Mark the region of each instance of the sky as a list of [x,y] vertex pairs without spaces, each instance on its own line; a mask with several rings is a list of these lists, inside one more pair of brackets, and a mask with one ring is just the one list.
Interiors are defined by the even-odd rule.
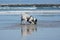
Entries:
[[0,4],[60,4],[60,0],[0,0]]

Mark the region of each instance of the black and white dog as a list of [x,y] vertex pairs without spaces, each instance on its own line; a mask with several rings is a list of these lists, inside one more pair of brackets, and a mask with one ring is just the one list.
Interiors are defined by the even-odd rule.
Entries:
[[23,13],[21,16],[21,23],[23,20],[29,22],[31,24],[37,24],[37,19],[33,17],[32,16],[27,14],[28,13]]

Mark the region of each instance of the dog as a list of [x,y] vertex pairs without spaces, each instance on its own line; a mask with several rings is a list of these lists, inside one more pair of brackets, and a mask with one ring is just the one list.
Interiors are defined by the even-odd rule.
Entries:
[[21,16],[21,23],[23,20],[29,22],[31,24],[37,24],[37,19],[33,17],[31,16],[33,15],[28,15],[27,13],[23,13]]

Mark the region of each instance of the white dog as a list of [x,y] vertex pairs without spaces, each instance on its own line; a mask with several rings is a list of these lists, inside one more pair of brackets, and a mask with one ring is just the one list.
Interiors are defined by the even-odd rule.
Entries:
[[27,14],[28,13],[25,13],[21,15],[21,23],[23,20],[29,22],[31,24],[36,24],[37,23],[37,19],[33,17],[32,16]]

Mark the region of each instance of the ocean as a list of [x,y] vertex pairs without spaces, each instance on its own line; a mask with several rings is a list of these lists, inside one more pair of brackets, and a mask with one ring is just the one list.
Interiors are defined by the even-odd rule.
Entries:
[[[7,8],[7,7],[3,8],[0,7],[0,40],[60,40],[60,8],[51,8],[49,7],[49,8],[47,7],[47,8],[41,8],[41,7],[39,7],[37,8],[35,7],[35,8],[30,8],[29,6],[28,8],[27,7],[23,7],[23,9],[21,7],[15,7],[16,8],[12,7],[12,8]],[[25,23],[21,24],[21,15],[22,13],[27,12],[29,15],[32,15],[33,17],[37,18],[38,21],[37,21],[37,24],[36,25],[33,25],[33,24],[27,24],[27,23],[24,24]],[[27,9],[26,8],[27,8]]]

